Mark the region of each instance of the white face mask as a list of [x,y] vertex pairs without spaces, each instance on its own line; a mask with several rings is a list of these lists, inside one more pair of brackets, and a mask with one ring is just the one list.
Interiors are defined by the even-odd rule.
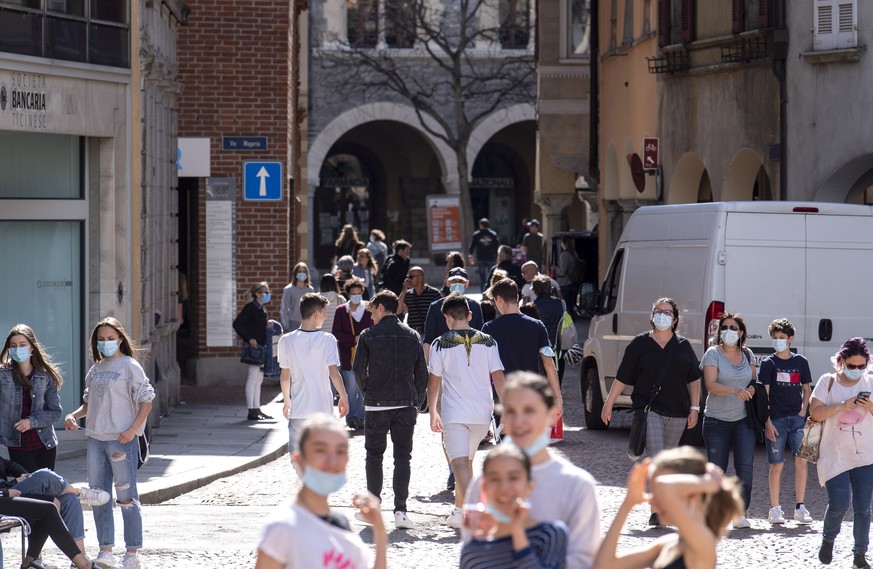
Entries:
[[785,351],[788,347],[788,343],[787,339],[772,339],[771,342],[772,346],[776,352],[781,352]]
[[739,332],[732,330],[723,330],[720,334],[721,338],[725,345],[731,346],[736,345],[739,339]]

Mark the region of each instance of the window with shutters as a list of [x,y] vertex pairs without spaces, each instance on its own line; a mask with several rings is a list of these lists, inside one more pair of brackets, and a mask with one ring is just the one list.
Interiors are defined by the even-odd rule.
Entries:
[[852,48],[857,47],[857,0],[814,0],[814,38],[813,49],[817,51]]
[[644,0],[643,4],[642,33],[644,37],[652,32],[651,16],[652,6],[652,0]]
[[681,38],[683,42],[691,42],[695,40],[696,9],[695,11],[696,4],[695,0],[682,0],[681,15]]
[[659,46],[663,47],[672,43],[671,33],[673,13],[671,0],[658,0],[658,12],[657,29]]
[[745,15],[746,9],[746,4],[745,0],[732,0],[732,33],[737,34],[745,31],[746,27]]

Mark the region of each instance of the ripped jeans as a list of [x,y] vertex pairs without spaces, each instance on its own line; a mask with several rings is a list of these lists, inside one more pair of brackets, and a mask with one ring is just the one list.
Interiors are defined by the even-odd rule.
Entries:
[[[116,440],[104,441],[89,438],[87,452],[89,485],[93,488],[102,488],[114,496],[121,509],[124,528],[125,545],[129,549],[140,549],[142,545],[142,518],[138,492],[136,484],[138,448],[137,438],[126,444],[122,444]],[[98,541],[100,548],[114,546],[115,538],[113,511],[113,500],[104,505],[93,507],[93,511]],[[120,503],[130,499],[128,504]]]

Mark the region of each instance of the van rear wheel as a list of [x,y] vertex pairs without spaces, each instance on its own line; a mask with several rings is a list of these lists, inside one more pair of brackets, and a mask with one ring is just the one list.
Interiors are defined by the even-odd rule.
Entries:
[[607,428],[607,425],[602,421],[601,416],[603,405],[603,400],[596,366],[592,366],[587,369],[585,380],[582,385],[582,395],[584,403],[585,413],[585,421],[586,427],[590,430],[602,430]]

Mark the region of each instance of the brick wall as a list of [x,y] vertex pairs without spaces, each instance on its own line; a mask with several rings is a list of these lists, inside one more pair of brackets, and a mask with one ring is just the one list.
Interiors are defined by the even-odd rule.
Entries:
[[[179,77],[183,88],[179,98],[179,137],[209,137],[211,141],[211,176],[236,178],[238,193],[236,208],[236,256],[237,312],[244,304],[246,290],[255,282],[267,280],[273,292],[273,299],[268,306],[269,316],[277,319],[282,287],[288,282],[296,256],[293,245],[293,196],[288,195],[286,181],[281,202],[243,202],[242,197],[242,170],[244,161],[282,161],[286,178],[289,172],[289,4],[287,0],[187,0],[191,12],[188,25],[180,30],[178,46]],[[206,348],[205,271],[205,181],[201,179],[197,198],[195,243],[191,243],[192,261],[199,270],[189,278],[190,298],[189,310],[198,357],[238,356],[239,348]],[[240,152],[221,150],[224,136],[266,136],[269,150]]]

